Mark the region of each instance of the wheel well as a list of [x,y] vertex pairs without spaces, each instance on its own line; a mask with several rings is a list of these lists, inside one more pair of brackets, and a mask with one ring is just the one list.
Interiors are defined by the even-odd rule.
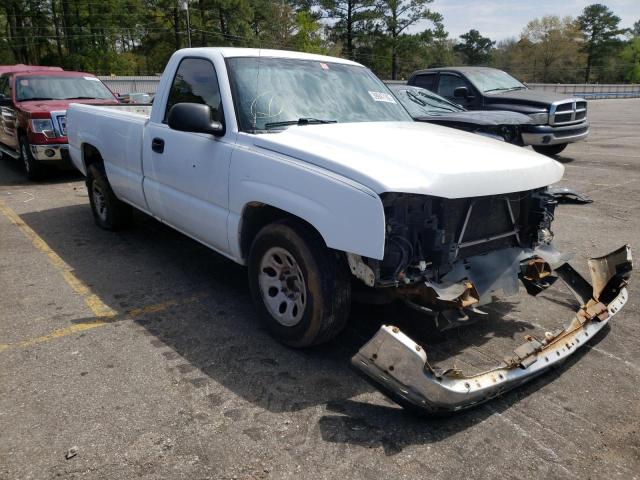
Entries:
[[248,257],[252,242],[260,230],[268,224],[287,219],[293,220],[307,227],[318,235],[320,239],[324,242],[323,238],[319,231],[310,223],[290,213],[275,207],[265,204],[257,202],[252,202],[245,206],[242,217],[240,239],[240,244],[242,257],[246,259]]
[[102,157],[99,151],[93,145],[87,144],[82,144],[82,158],[86,169],[93,164],[102,170],[104,170],[104,166]]

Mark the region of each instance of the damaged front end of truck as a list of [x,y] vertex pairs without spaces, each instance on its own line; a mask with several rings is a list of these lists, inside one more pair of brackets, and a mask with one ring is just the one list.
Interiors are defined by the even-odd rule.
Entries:
[[390,193],[382,196],[386,220],[386,243],[384,259],[380,261],[349,255],[350,271],[367,285],[430,316],[441,330],[465,326],[497,294],[513,295],[523,286],[530,295],[537,295],[561,279],[580,304],[574,316],[565,326],[546,332],[539,338],[527,336],[524,343],[506,355],[501,363],[479,374],[467,375],[456,367],[442,371],[430,365],[427,350],[394,326],[384,324],[352,359],[352,364],[369,382],[399,404],[428,413],[441,413],[461,410],[493,398],[527,381],[564,360],[602,329],[627,301],[626,286],[632,269],[631,250],[625,246],[607,255],[588,260],[591,284],[567,263],[568,257],[554,249],[551,226],[557,202],[545,187],[525,192],[461,199],[449,199],[419,195]]

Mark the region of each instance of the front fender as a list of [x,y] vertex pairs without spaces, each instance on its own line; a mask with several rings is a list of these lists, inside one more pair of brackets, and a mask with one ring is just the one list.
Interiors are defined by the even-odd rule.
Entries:
[[383,259],[385,238],[385,218],[381,200],[375,192],[346,178],[312,165],[270,152],[259,151],[249,148],[238,148],[232,156],[230,178],[230,212],[228,229],[230,247],[235,258],[242,258],[240,233],[243,211],[247,205],[256,202],[272,206],[305,220],[319,232],[328,247],[338,250],[376,259]]

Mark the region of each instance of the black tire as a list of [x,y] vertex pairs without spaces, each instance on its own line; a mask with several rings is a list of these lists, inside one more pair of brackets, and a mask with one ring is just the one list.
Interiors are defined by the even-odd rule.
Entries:
[[131,225],[133,210],[131,206],[119,200],[115,195],[104,172],[99,166],[93,164],[88,167],[86,183],[91,207],[94,218],[97,225],[106,230],[118,230]]
[[560,153],[566,148],[568,144],[558,144],[554,145],[549,145],[545,146],[541,145],[533,145],[532,148],[538,153],[550,156],[554,156]]
[[[258,234],[251,245],[248,266],[248,273],[251,295],[265,327],[279,341],[289,346],[299,348],[320,344],[328,341],[337,335],[343,328],[349,316],[351,299],[350,273],[338,254],[326,247],[321,237],[311,228],[301,223],[289,219],[265,226]],[[286,309],[291,308],[295,311],[295,307],[286,306],[283,312],[281,307],[287,300],[283,297],[286,287],[281,275],[271,276],[273,281],[280,280],[282,284],[277,295],[271,293],[275,287],[265,288],[261,284],[267,277],[268,268],[262,263],[274,255],[280,255],[280,250],[290,254],[304,281],[297,284],[299,288],[293,292],[298,301],[306,302],[296,323],[291,325],[283,325],[283,318],[278,319],[270,310],[265,295],[272,297],[272,301],[277,303],[279,298],[283,299],[278,313],[289,313]]]
[[33,158],[27,138],[23,136],[19,138],[20,150],[20,160],[22,163],[26,176],[30,180],[36,180],[44,178],[46,173],[46,167]]

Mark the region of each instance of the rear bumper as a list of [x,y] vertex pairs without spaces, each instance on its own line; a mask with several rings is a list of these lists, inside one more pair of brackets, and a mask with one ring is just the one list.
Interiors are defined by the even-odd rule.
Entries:
[[30,147],[33,158],[38,161],[47,162],[57,162],[64,163],[69,162],[69,149],[68,144],[46,144],[36,145],[32,144]]
[[626,246],[603,257],[589,260],[589,265],[592,277],[592,286],[567,264],[557,267],[556,273],[581,302],[582,306],[568,325],[554,332],[546,332],[543,339],[529,338],[499,365],[481,374],[468,376],[458,370],[435,371],[429,363],[426,350],[394,326],[383,326],[377,333],[352,359],[352,364],[367,380],[392,399],[407,408],[433,414],[462,410],[491,399],[526,382],[566,359],[595,335],[615,316],[626,303],[628,296],[626,286],[632,266],[630,249]]
[[522,138],[524,145],[539,145],[543,146],[578,142],[587,138],[589,133],[589,126],[588,122],[583,122],[578,124],[559,127],[530,125],[522,133]]

